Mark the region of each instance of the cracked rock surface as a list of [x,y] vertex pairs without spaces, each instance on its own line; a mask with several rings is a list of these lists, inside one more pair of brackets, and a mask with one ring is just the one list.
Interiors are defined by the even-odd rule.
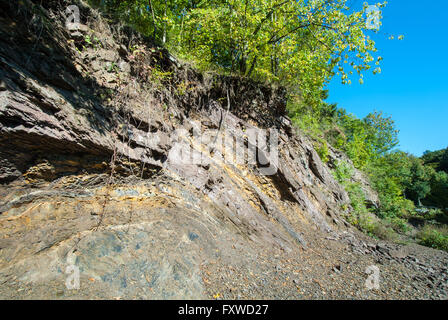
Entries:
[[[217,75],[203,75],[178,62],[163,49],[123,27],[106,24],[98,14],[81,1],[77,2],[85,20],[81,29],[67,30],[57,1],[24,1],[24,8],[13,2],[0,0],[0,247],[0,299],[208,299],[214,296],[231,299],[362,299],[407,298],[446,299],[448,254],[416,245],[401,245],[377,241],[359,233],[345,222],[343,208],[349,207],[349,196],[333,178],[329,166],[321,161],[310,140],[295,130],[285,114],[285,94],[282,88],[271,88],[247,80]],[[278,155],[274,159],[272,150],[255,145],[248,135],[255,128],[278,133]],[[258,160],[247,164],[237,160],[224,142],[229,136],[237,150],[251,150]],[[380,270],[379,288],[368,290],[366,269],[373,265]],[[160,66],[171,77],[156,81],[142,66]],[[79,272],[79,288],[69,289],[66,285],[74,265]],[[96,48],[83,43],[85,34],[95,34],[102,42]],[[143,53],[134,58],[129,48],[140,45]],[[363,182],[374,204],[377,200],[367,181]],[[181,161],[183,150],[191,150],[189,161]],[[272,174],[264,174],[266,167],[273,168]]]

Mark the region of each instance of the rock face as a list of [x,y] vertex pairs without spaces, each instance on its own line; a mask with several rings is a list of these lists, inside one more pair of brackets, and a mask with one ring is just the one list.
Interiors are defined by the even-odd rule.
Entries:
[[[210,298],[208,268],[216,263],[246,266],[263,255],[300,257],[315,246],[313,239],[326,236],[337,239],[342,232],[352,232],[341,216],[341,208],[350,204],[346,192],[333,178],[328,167],[322,163],[309,140],[294,130],[285,114],[285,92],[280,88],[271,88],[242,79],[212,75],[202,75],[178,62],[166,52],[127,29],[105,24],[97,13],[82,3],[78,3],[87,26],[78,30],[83,36],[66,29],[56,1],[49,1],[42,6],[29,0],[19,9],[19,4],[1,0],[0,5],[0,121],[0,298],[142,298],[147,299]],[[244,150],[252,161],[240,162],[231,150]],[[258,129],[269,133],[255,144],[250,135]],[[265,145],[275,134],[279,148]],[[79,287],[70,281],[76,274],[79,270]],[[29,21],[29,28],[22,28],[22,20]],[[102,42],[86,41],[85,35]],[[190,157],[185,161],[185,150]]]

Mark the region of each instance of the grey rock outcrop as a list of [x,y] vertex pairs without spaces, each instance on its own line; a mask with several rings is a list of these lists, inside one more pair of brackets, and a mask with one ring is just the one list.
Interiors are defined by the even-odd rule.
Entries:
[[[143,47],[151,45],[138,37],[119,38],[112,28],[100,31],[96,27],[102,20],[97,16],[88,28],[97,32],[105,44],[103,48],[87,47],[81,53],[76,43],[83,39],[72,39],[62,20],[55,17],[50,3],[40,9],[54,20],[41,19],[36,28],[20,28],[17,22],[28,17],[12,3],[0,1],[4,17],[0,22],[0,75],[2,82],[0,93],[0,187],[0,298],[28,297],[53,298],[93,297],[98,298],[205,298],[202,264],[218,259],[238,259],[232,248],[237,245],[245,249],[239,255],[252,255],[261,250],[298,255],[309,246],[307,235],[317,232],[336,234],[346,227],[339,209],[350,202],[345,191],[333,178],[329,169],[320,159],[309,140],[295,131],[285,113],[285,91],[280,88],[271,88],[243,79],[213,75],[206,77],[175,61],[161,48],[146,51],[141,61],[131,60],[128,48],[131,40]],[[247,134],[251,129],[272,129],[279,133],[278,162],[268,158],[271,151],[254,145],[259,161],[247,166],[229,157],[227,150],[216,142],[230,135],[237,149],[250,149]],[[154,64],[154,56],[163,58],[156,61],[171,77],[157,83],[141,68],[141,64]],[[77,265],[81,275],[81,289],[66,290],[66,266]],[[181,150],[190,150],[201,161],[179,162]],[[266,164],[275,168],[271,175],[262,174]],[[211,132],[211,142],[194,133]],[[107,68],[106,62],[120,63],[118,69]],[[184,83],[188,90],[180,92],[179,83]],[[28,10],[38,5],[27,1]],[[83,10],[95,15],[87,6]]]

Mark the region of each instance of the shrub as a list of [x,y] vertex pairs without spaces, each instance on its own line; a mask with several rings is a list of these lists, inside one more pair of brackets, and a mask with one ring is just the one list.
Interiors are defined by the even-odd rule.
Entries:
[[319,142],[315,144],[315,149],[319,156],[321,160],[325,163],[327,163],[329,160],[329,153],[328,146],[326,141],[322,139],[321,138]]
[[448,226],[441,227],[433,226],[428,224],[417,234],[418,242],[419,244],[437,249],[443,250],[448,252]]
[[384,240],[393,241],[397,240],[397,233],[391,227],[386,225],[383,221],[378,221],[376,222],[375,222],[370,225],[370,229],[368,231],[369,235]]
[[344,217],[349,223],[357,227],[357,228],[373,237],[379,238],[385,240],[396,240],[397,235],[393,230],[407,231],[407,225],[405,220],[397,218],[392,221],[385,220],[375,221],[365,203],[365,194],[359,183],[351,181],[353,174],[353,167],[346,162],[340,161],[333,171],[333,175],[337,181],[343,185],[349,196],[352,209],[352,211],[346,213]]
[[346,212],[343,217],[351,224],[364,231],[368,233],[372,230],[372,220],[368,213],[368,209],[365,204],[365,195],[359,183],[353,182],[351,180],[353,173],[353,168],[348,164],[346,162],[340,161],[336,166],[333,172],[333,174],[336,180],[343,185],[350,198],[350,204],[353,210],[349,211],[344,208]]
[[398,232],[405,233],[409,231],[410,229],[410,227],[406,219],[401,218],[397,217],[394,217],[389,220],[391,224],[392,228]]
[[347,163],[343,161],[339,161],[336,165],[335,168],[332,173],[333,173],[334,178],[340,183],[344,185],[344,184],[348,183],[351,178],[353,174],[353,168]]
[[423,207],[415,210],[415,214],[414,215],[419,218],[426,220],[436,220],[441,218],[444,214],[442,209],[438,208],[427,208]]

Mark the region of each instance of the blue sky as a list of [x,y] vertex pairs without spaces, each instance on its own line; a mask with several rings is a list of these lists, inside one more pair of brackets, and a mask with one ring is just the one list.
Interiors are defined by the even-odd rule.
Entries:
[[[408,0],[390,0],[383,10],[383,24],[378,34],[371,34],[371,38],[376,41],[378,52],[384,59],[381,64],[382,74],[372,75],[370,71],[364,73],[364,85],[359,85],[357,77],[352,78],[352,85],[342,85],[340,79],[335,77],[328,86],[330,94],[328,102],[332,102],[361,118],[375,110],[382,111],[393,118],[399,131],[400,149],[418,156],[426,150],[436,150],[448,147],[448,0],[430,0],[426,1]],[[401,35],[405,36],[404,40],[388,40],[389,35]],[[351,0],[355,8],[359,8],[364,1]],[[370,4],[374,4],[378,1],[366,1]]]

